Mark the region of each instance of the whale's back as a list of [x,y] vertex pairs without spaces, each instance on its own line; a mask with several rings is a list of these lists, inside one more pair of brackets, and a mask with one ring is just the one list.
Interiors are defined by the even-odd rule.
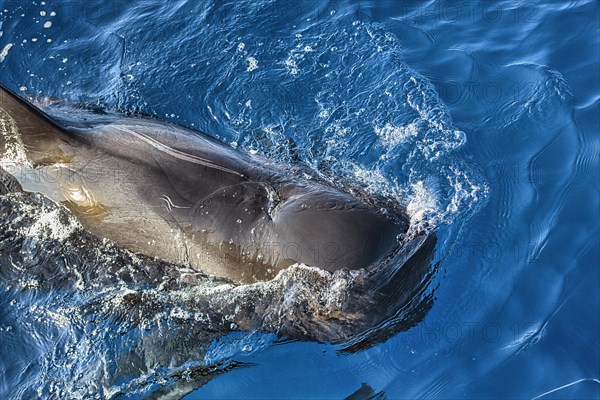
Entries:
[[401,214],[395,218],[343,191],[325,184],[301,178],[260,158],[241,152],[200,133],[151,119],[78,111],[54,119],[11,93],[0,89],[0,116],[12,126],[13,135],[3,134],[5,156],[8,141],[22,141],[14,146],[22,153],[15,163],[28,164],[21,178],[34,176],[42,170],[52,170],[54,179],[38,182],[20,178],[25,189],[43,192],[73,210],[87,229],[100,236],[113,240],[131,250],[186,264],[210,274],[224,276],[237,281],[252,281],[269,279],[291,264],[301,263],[333,271],[343,268],[355,269],[366,268],[382,260],[398,246],[396,236],[406,230],[406,221]]

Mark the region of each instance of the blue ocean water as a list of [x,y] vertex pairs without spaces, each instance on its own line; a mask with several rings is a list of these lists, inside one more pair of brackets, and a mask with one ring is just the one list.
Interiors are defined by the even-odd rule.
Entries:
[[[370,348],[351,353],[340,351],[344,345],[306,342],[274,343],[271,335],[242,334],[224,338],[210,349],[207,360],[231,359],[249,364],[217,376],[185,398],[345,398],[365,383],[390,398],[600,398],[600,195],[599,155],[600,109],[600,6],[596,0],[555,2],[371,1],[144,1],[134,2],[2,0],[0,6],[0,82],[16,91],[99,105],[103,108],[148,114],[205,132],[243,150],[261,153],[284,164],[303,163],[331,180],[346,178],[374,193],[395,197],[407,207],[414,226],[437,232],[438,240],[434,262],[439,269],[430,288],[436,300],[421,323]],[[27,385],[40,385],[52,378],[57,383],[43,394],[56,398],[61,391],[61,376],[52,367],[69,364],[58,358],[48,326],[16,327],[41,300],[34,297],[29,304],[15,308],[12,298],[4,297],[0,317],[0,392],[3,397],[18,396]],[[130,399],[150,395],[146,385],[131,388]]]

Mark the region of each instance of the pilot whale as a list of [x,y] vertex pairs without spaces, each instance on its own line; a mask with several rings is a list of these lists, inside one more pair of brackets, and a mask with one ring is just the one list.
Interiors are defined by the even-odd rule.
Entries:
[[383,261],[399,247],[398,237],[408,230],[408,220],[400,207],[383,205],[379,199],[335,187],[309,171],[280,166],[259,156],[243,152],[200,132],[150,118],[93,111],[72,107],[67,112],[33,103],[0,86],[0,164],[28,191],[39,192],[69,208],[87,230],[132,251],[189,266],[198,271],[226,278],[238,283],[248,283],[272,279],[282,270],[293,264],[303,264],[333,272],[342,269],[364,269]]

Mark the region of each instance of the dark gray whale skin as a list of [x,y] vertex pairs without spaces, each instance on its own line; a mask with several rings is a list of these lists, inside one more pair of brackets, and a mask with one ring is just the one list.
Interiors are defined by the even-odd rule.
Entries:
[[12,149],[28,162],[3,166],[29,191],[38,191],[67,206],[88,230],[133,251],[192,266],[196,270],[245,283],[271,279],[280,271],[292,264],[300,263],[330,271],[346,268],[354,270],[372,266],[393,252],[398,245],[397,236],[407,230],[407,220],[399,206],[394,211],[385,210],[373,197],[352,195],[319,180],[316,176],[283,169],[260,158],[237,150],[197,132],[148,118],[96,113],[74,109],[52,116],[0,86],[0,115],[13,134],[0,136],[0,154]]

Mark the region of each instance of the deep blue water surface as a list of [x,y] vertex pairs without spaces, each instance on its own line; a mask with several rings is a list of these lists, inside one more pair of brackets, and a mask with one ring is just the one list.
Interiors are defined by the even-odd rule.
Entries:
[[[345,177],[375,193],[397,197],[407,208],[415,225],[438,233],[435,261],[440,267],[431,289],[435,295],[433,307],[421,323],[371,348],[350,354],[338,352],[338,344],[296,342],[276,344],[257,335],[215,345],[214,356],[251,363],[215,378],[185,398],[344,398],[365,383],[391,398],[600,398],[600,179],[599,175],[600,55],[599,3],[595,0],[569,1],[425,1],[232,1],[152,0],[132,2],[0,0],[0,82],[16,91],[97,104],[105,108],[149,114],[202,131],[238,147],[289,164],[302,162],[329,178]],[[34,328],[17,329],[15,312],[6,298],[0,301],[0,398],[18,396],[24,386],[46,383],[54,361],[52,341]],[[12,370],[23,334],[38,333],[25,341],[38,349],[27,354],[31,361],[21,372]],[[141,389],[131,399],[148,394]]]

